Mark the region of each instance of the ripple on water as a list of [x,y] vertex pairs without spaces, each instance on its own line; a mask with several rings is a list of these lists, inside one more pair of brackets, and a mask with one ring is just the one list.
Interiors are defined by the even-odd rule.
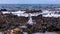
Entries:
[[[37,33],[31,33],[34,34],[59,34],[56,32],[47,32],[43,33],[39,32],[35,32]],[[23,32],[23,34],[29,34],[27,32]]]
[[32,33],[35,34],[59,34],[56,32],[48,32],[42,33],[38,32],[36,33]]

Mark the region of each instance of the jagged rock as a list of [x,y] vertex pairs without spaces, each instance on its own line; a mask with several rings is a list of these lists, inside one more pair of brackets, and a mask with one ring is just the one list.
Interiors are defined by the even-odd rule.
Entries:
[[1,9],[0,11],[7,11],[7,9]]

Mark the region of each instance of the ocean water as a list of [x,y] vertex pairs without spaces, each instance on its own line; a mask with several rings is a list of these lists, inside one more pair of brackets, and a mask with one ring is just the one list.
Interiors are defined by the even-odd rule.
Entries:
[[60,5],[58,4],[0,4],[0,8],[12,8],[10,9],[15,8],[19,9],[26,8],[53,8],[58,7],[56,8],[60,7]]
[[[35,9],[36,8],[36,9],[42,9],[42,13],[33,13],[33,14],[31,14],[31,16],[37,16],[41,14],[43,15],[43,17],[54,17],[57,18],[60,17],[60,14],[57,13],[60,12],[60,5],[59,4],[0,4],[0,8],[8,8],[8,9],[26,9],[26,8],[31,8],[31,9],[34,8]],[[15,12],[11,12],[13,14],[18,16],[25,16],[25,17],[28,17],[29,14],[28,13],[25,13],[26,11],[21,11],[19,10]],[[4,15],[5,13],[10,13],[10,12],[2,12]],[[56,11],[56,14],[55,14]],[[46,9],[46,8],[48,8]],[[51,9],[49,10],[49,9]],[[52,10],[50,11],[50,10]],[[43,8],[43,9],[42,8]],[[55,9],[56,9],[56,10]]]

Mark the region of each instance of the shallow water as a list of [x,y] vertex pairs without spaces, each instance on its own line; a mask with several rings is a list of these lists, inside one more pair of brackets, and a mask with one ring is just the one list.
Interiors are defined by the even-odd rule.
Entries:
[[4,32],[0,32],[0,34],[4,34]]
[[[44,33],[38,32],[34,33],[31,34],[35,34],[60,34],[56,32],[46,32]],[[29,34],[27,32],[23,32],[23,34]]]

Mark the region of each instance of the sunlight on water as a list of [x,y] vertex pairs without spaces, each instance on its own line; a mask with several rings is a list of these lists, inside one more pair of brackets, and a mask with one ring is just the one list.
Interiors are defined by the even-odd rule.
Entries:
[[[31,34],[59,34],[56,32],[46,32],[44,33],[38,32],[34,33]],[[23,32],[23,34],[28,34],[28,32]]]

